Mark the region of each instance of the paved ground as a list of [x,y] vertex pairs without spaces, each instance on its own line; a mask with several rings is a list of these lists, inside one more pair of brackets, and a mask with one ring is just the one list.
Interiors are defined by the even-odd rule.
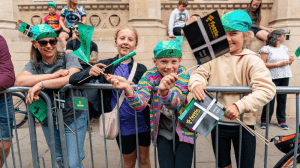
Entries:
[[[201,167],[206,168],[215,167],[215,161],[212,148],[210,135],[208,138],[198,137],[196,147],[197,152],[196,157],[196,167]],[[103,138],[100,137],[98,124],[92,124],[93,131],[91,132],[93,151],[94,168],[101,168],[106,166],[104,144]],[[20,149],[21,153],[22,167],[29,168],[33,167],[32,164],[31,151],[28,127],[18,129],[18,136]],[[110,168],[116,168],[120,167],[120,153],[115,140],[107,140],[108,166]],[[37,137],[39,153],[45,160],[45,164],[47,168],[51,167],[50,156],[50,152],[46,144],[41,127],[37,126]],[[286,135],[290,134],[295,133],[296,128],[295,119],[288,119],[287,122],[290,129],[288,130],[282,130],[278,127],[274,121],[270,125],[269,139],[277,135]],[[284,154],[282,153],[272,143],[269,145],[268,156],[268,167],[273,167]],[[264,167],[264,155],[265,147],[264,143],[257,138],[256,154],[256,158],[255,167],[260,168]],[[86,156],[84,160],[84,164],[86,168],[91,168],[92,166],[90,149],[89,136],[88,131],[85,143],[85,150]],[[20,167],[18,154],[17,151],[17,144],[14,139],[14,153],[15,157],[16,167]],[[12,160],[12,152],[8,159],[8,168],[14,167]],[[154,168],[154,151],[151,145],[151,164]],[[262,135],[265,135],[265,130],[259,129],[259,123],[256,126],[256,131]]]

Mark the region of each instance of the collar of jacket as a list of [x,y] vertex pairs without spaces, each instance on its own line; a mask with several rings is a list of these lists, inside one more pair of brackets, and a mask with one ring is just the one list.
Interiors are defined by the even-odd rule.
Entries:
[[243,49],[241,53],[232,55],[230,53],[226,53],[224,56],[228,57],[233,56],[239,56],[250,55],[254,55],[260,57],[260,55],[248,49]]

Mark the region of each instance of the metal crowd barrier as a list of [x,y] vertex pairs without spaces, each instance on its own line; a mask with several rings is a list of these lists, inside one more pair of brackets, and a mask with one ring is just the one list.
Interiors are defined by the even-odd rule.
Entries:
[[[29,87],[18,87],[14,86],[7,89],[1,92],[0,93],[0,94],[4,94],[6,111],[8,125],[9,131],[11,127],[9,123],[10,123],[7,98],[9,93],[10,93],[11,102],[12,106],[13,120],[13,125],[15,132],[15,138],[16,140],[19,159],[19,164],[17,167],[16,163],[16,160],[14,150],[14,145],[12,141],[13,140],[11,132],[9,132],[10,137],[11,149],[11,154],[13,165],[9,165],[8,166],[6,157],[4,157],[5,165],[6,168],[9,168],[14,167],[14,168],[18,167],[22,168],[22,166],[23,168],[21,155],[19,142],[18,133],[16,125],[15,114],[13,104],[13,99],[11,93],[20,92],[22,92],[26,99],[27,93],[27,91],[31,88]],[[38,149],[36,133],[35,120],[33,116],[29,111],[29,105],[27,102],[26,107],[26,112],[28,116],[28,122],[30,138],[31,151],[32,155],[32,163],[34,168],[40,168],[41,162],[40,164],[39,158],[43,158],[43,167],[45,167],[45,163],[43,157],[39,156]],[[56,168],[56,162],[55,149],[54,136],[53,121],[51,105],[51,101],[47,94],[41,91],[40,96],[43,97],[47,105],[48,120],[49,134],[49,138],[50,150],[51,156],[52,168]],[[4,146],[3,141],[1,141],[2,147],[3,156],[5,156]],[[2,133],[0,128],[0,136],[2,140]]]
[[[102,115],[104,110],[103,99],[103,90],[108,89],[112,90],[113,89],[111,84],[85,84],[78,86],[73,86],[68,84],[59,90],[60,95],[70,89],[72,96],[82,96],[88,100],[87,89],[99,89],[100,94],[101,98],[102,112]],[[48,120],[49,124],[50,141],[51,160],[52,168],[56,167],[55,145],[54,136],[53,120],[51,106],[50,107],[51,102],[49,98],[46,94],[42,92],[41,96],[45,99],[48,106]],[[30,117],[29,121],[29,125],[31,144],[33,162],[34,168],[38,168],[40,165],[35,131],[34,120],[33,116],[28,111],[28,104],[27,107],[27,112]],[[218,101],[218,93],[239,93],[242,99],[244,93],[252,93],[251,87],[245,87],[241,86],[239,87],[211,86],[207,86],[206,89],[209,92],[216,92],[216,98]],[[62,109],[60,106],[58,109],[58,119],[61,142],[64,168],[68,168],[68,158],[66,141],[62,113]],[[296,137],[299,137],[299,99],[300,87],[277,87],[277,94],[296,94]],[[89,112],[88,103],[87,104],[87,125],[89,133],[89,138],[91,157],[91,167],[94,168],[95,167],[94,163],[93,148],[92,142],[89,116]],[[30,88],[24,87],[13,87],[1,92],[5,94],[7,98],[6,93],[19,92],[25,92]],[[104,142],[104,147],[106,168],[108,168],[108,164],[107,145],[106,140],[107,139],[103,138]],[[153,167],[157,167],[156,138],[155,136],[154,141],[154,163]],[[265,144],[264,167],[266,168],[268,161],[268,146]],[[120,153],[121,167],[123,167],[122,148],[121,135],[120,137],[121,132],[119,130]],[[218,144],[218,126],[216,126],[216,152],[217,154],[219,149]],[[194,139],[194,167],[196,167],[196,139]],[[268,139],[269,125],[269,118],[265,117],[267,118],[267,122],[265,138]],[[79,151],[78,136],[76,123],[75,119],[75,131],[77,143],[77,150]],[[295,140],[294,151],[294,158],[297,158],[297,154],[298,144]],[[17,132],[15,128],[16,139],[18,148],[20,163],[21,165],[21,158],[18,141]],[[173,131],[173,149],[175,152],[175,131]],[[136,133],[138,133],[137,124],[137,112],[135,112],[135,117]],[[78,89],[84,89],[86,94],[82,95],[78,92]],[[139,156],[138,137],[136,137],[137,143],[136,142],[137,150],[137,156]],[[152,93],[152,98],[154,98],[154,91],[157,91],[158,87],[155,87]],[[269,103],[267,106],[267,117],[269,115]],[[216,167],[218,167],[218,157],[216,154]],[[14,159],[13,145],[11,146],[12,152],[12,156]],[[240,138],[242,135],[242,128],[240,125]],[[137,157],[137,167],[139,167],[139,157]],[[74,118],[76,118],[75,114],[74,103],[73,106]],[[296,163],[297,159],[294,159],[294,167],[296,167]],[[80,155],[77,151],[78,156],[78,162],[80,161]],[[239,151],[241,151],[241,140],[239,146]],[[137,85],[132,85],[134,89]],[[119,109],[118,102],[117,103],[117,109]],[[154,131],[156,126],[154,121]],[[240,161],[241,157],[239,156],[238,160]],[[236,166],[240,168],[242,166],[238,165]],[[14,166],[15,168],[15,161],[13,161]],[[103,116],[103,124],[105,119]],[[79,162],[79,167],[81,167],[80,163]],[[173,126],[175,123],[173,120]],[[118,97],[118,91],[117,94]]]

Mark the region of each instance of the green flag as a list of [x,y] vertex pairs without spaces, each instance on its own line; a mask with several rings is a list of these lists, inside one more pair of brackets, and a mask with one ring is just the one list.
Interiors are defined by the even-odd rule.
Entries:
[[300,48],[299,46],[295,53],[296,56],[298,57],[300,54]]
[[94,27],[92,26],[82,24],[78,24],[78,30],[80,41],[80,48],[79,48],[76,50],[71,52],[83,61],[87,63],[90,61],[90,49],[92,34],[93,36]]

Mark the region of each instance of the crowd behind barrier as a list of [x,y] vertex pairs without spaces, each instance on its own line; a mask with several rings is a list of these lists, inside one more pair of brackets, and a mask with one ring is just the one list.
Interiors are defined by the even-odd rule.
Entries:
[[[56,110],[51,109],[51,99],[48,95],[41,91],[40,95],[45,101],[47,104],[48,121],[49,129],[51,160],[52,168],[56,167],[56,162],[54,140],[54,126],[57,126],[53,122],[53,118],[52,114],[56,111],[58,112],[57,116],[62,116],[62,109],[63,105],[59,99],[62,96],[59,96],[58,101],[58,106]],[[102,90],[109,89],[109,90],[113,89],[112,84],[84,84],[79,86],[75,86],[68,84],[59,90],[59,95],[63,95],[64,92],[71,90],[72,98],[88,98],[87,91],[85,95],[81,94],[83,90],[90,89],[99,89],[101,97],[99,101],[103,102],[103,97]],[[32,158],[33,167],[35,168],[42,167],[44,160],[42,163],[41,161],[38,150],[35,124],[33,115],[28,111],[29,105],[28,103],[26,109],[28,115],[29,129]],[[14,137],[16,141],[16,147],[12,142],[11,148],[12,153],[11,156],[13,161],[13,165],[8,165],[5,159],[5,168],[14,167],[22,167],[22,159],[26,159],[26,156],[21,156],[22,147],[19,146],[18,132],[16,128],[16,123],[14,119],[15,136],[10,135],[10,139],[11,143]],[[299,135],[299,99],[300,87],[276,87],[277,94],[296,94],[296,137],[300,136]],[[218,97],[218,93],[240,93],[242,98],[243,93],[251,93],[252,91],[250,87],[227,87],[209,86],[206,88],[208,92],[216,92],[217,94],[216,100]],[[63,152],[63,156],[61,164],[65,167],[69,167],[68,162],[68,156],[65,149],[67,148],[65,140],[65,135],[63,126],[64,124],[63,117],[58,117],[58,122],[60,133],[61,144]],[[29,87],[17,87],[13,86],[1,92],[1,94],[4,94],[5,100],[12,95],[9,93],[22,92],[26,96]],[[91,156],[91,164],[94,168],[94,159],[100,159],[98,158],[94,158],[93,153],[93,149],[91,129],[87,129],[89,133],[89,141]],[[103,138],[104,142],[105,158],[100,158],[106,163],[106,167],[108,167],[108,159],[106,139]],[[264,167],[267,167],[268,163],[268,145],[265,145]],[[298,143],[295,143],[294,148],[294,157],[296,158],[297,155]],[[269,131],[269,124],[267,124],[265,136],[266,139],[269,139],[268,135]],[[195,157],[197,153],[195,144],[194,149],[194,167],[196,167],[196,161]],[[152,167],[157,167],[156,156],[156,152],[154,152],[155,165],[152,165]],[[18,158],[16,156],[14,152],[13,148],[17,148],[18,154]],[[122,162],[122,151],[120,151],[121,168],[123,167]],[[75,122],[75,128],[74,132],[76,135],[77,140],[78,136]],[[216,152],[218,152],[219,148],[216,142]],[[88,128],[90,128],[90,120],[87,120],[88,124]],[[16,158],[19,159],[19,165],[16,164]],[[294,159],[294,168],[296,165],[296,159]],[[156,91],[158,87],[155,87],[153,91]],[[87,111],[89,110],[88,103],[87,104]],[[137,148],[137,153],[139,153],[139,148]],[[133,84],[133,88],[137,87]],[[218,133],[218,125],[216,128]],[[156,148],[156,144],[154,144],[154,148]],[[138,118],[135,118],[136,123]],[[267,115],[269,115],[268,110],[267,111]],[[77,144],[77,151],[79,147]],[[104,105],[102,104],[102,110]],[[75,107],[74,103],[72,107]],[[120,146],[122,143],[120,140]],[[217,161],[219,159],[216,157]],[[86,113],[89,115],[89,112]],[[156,139],[153,140],[156,142]],[[240,149],[241,151],[241,144]],[[239,165],[236,166],[240,167]]]

